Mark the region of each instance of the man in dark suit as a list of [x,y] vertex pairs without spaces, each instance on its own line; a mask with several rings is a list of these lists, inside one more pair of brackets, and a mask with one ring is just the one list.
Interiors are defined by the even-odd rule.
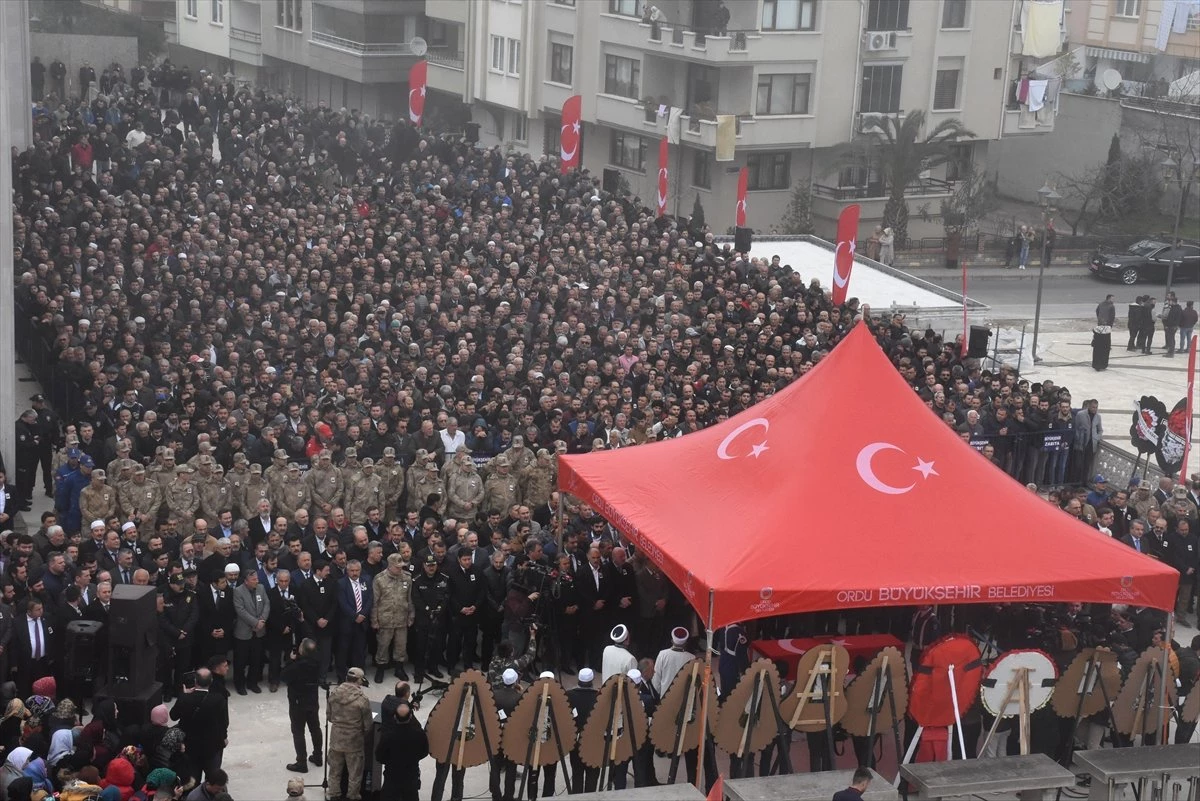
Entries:
[[23,505],[14,487],[6,483],[6,477],[4,471],[0,468],[0,530],[7,530],[13,528],[13,520]]
[[275,584],[266,591],[270,605],[266,641],[268,684],[271,692],[277,692],[281,674],[281,666],[295,649],[298,642],[298,636],[302,625],[300,608],[295,594],[292,588],[292,574],[286,570],[280,570],[275,573]]
[[349,667],[365,667],[367,648],[367,633],[369,628],[373,603],[373,589],[371,584],[363,579],[361,563],[357,559],[347,563],[346,575],[337,582],[337,598],[339,614],[337,660],[339,681],[343,680]]
[[207,586],[201,585],[197,593],[197,602],[199,606],[199,619],[196,628],[196,665],[205,665],[213,655],[226,655],[232,646],[235,622],[235,612],[227,579],[222,575],[216,581],[210,582]]
[[53,623],[44,618],[44,606],[41,600],[33,598],[28,602],[23,615],[18,615],[14,625],[12,641],[13,658],[15,663],[19,694],[26,697],[31,693],[33,681],[52,674],[57,660],[57,639]]
[[109,626],[112,586],[110,582],[105,581],[97,584],[94,591],[94,596],[85,608],[85,618],[102,624],[97,634],[95,645],[101,664],[98,675],[107,676]]
[[320,668],[320,675],[323,681],[331,666],[334,633],[336,629],[337,605],[335,587],[328,581],[330,569],[329,563],[322,560],[314,564],[312,577],[297,588],[297,598],[304,621],[305,636],[312,638],[317,644],[318,663]]
[[575,587],[580,599],[580,635],[583,641],[585,653],[585,664],[600,665],[602,661],[602,652],[608,640],[609,603],[611,591],[611,578],[604,564],[598,546],[588,549],[586,564],[581,565],[575,577]]
[[460,654],[466,670],[472,668],[477,658],[475,644],[479,623],[482,618],[485,599],[485,586],[479,571],[473,564],[475,553],[473,549],[463,548],[454,560],[447,558],[446,574],[449,582],[449,595],[447,604],[449,611],[449,634],[446,649],[446,658],[451,671],[455,670]]

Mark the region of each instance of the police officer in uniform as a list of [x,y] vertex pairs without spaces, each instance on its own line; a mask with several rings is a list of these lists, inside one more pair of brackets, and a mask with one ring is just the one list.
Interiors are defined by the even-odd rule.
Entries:
[[174,655],[169,678],[164,689],[164,696],[171,696],[182,687],[182,676],[193,666],[193,644],[199,617],[199,607],[194,593],[187,587],[182,570],[177,566],[169,576],[166,590],[163,594],[164,602],[161,614],[160,628],[170,637]]
[[42,469],[44,490],[46,497],[53,497],[54,484],[53,479],[52,459],[54,451],[60,444],[62,437],[62,425],[57,415],[47,406],[43,395],[39,394],[32,397],[33,408],[37,416],[37,422],[41,435],[39,441],[39,459]]
[[414,637],[412,655],[418,683],[422,681],[427,673],[436,674],[443,659],[443,642],[450,586],[448,578],[439,571],[436,555],[430,553],[425,556],[422,572],[415,577],[412,588],[414,613]]
[[29,511],[36,478],[37,469],[42,453],[42,432],[37,420],[37,414],[32,408],[22,413],[16,424],[16,481],[17,501],[24,511]]

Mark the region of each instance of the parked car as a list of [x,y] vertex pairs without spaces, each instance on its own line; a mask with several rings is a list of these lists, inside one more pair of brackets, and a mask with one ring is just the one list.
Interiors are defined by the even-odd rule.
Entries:
[[1165,283],[1170,267],[1174,262],[1174,279],[1175,283],[1200,282],[1200,244],[1183,240],[1178,247],[1171,247],[1168,242],[1157,239],[1147,239],[1135,243],[1125,252],[1106,252],[1102,249],[1094,253],[1090,262],[1090,272],[1099,278],[1118,281],[1127,285],[1148,281]]

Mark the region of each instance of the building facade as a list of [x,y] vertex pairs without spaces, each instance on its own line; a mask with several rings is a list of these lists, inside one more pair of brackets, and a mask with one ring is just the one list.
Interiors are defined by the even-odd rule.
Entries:
[[1200,3],[1182,0],[1068,0],[1067,31],[1072,47],[1077,47],[1079,68],[1077,88],[1082,91],[1108,93],[1118,87],[1119,96],[1181,99],[1193,103],[1200,101]]

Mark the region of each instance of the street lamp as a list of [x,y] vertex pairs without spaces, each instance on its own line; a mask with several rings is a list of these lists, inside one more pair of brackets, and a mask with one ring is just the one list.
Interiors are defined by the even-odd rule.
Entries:
[[1040,362],[1037,350],[1043,292],[1044,276],[1047,259],[1048,236],[1047,236],[1048,224],[1055,212],[1055,203],[1062,198],[1047,181],[1037,192],[1042,213],[1043,232],[1042,254],[1038,274],[1034,326],[1032,338],[1033,359],[1035,363]]
[[1166,293],[1171,293],[1176,262],[1177,245],[1179,241],[1179,230],[1184,210],[1184,200],[1185,194],[1183,190],[1185,182],[1179,165],[1169,155],[1160,163],[1164,183],[1178,183],[1180,187],[1178,208],[1175,217],[1172,238],[1170,244],[1172,251],[1172,257],[1168,265]]

